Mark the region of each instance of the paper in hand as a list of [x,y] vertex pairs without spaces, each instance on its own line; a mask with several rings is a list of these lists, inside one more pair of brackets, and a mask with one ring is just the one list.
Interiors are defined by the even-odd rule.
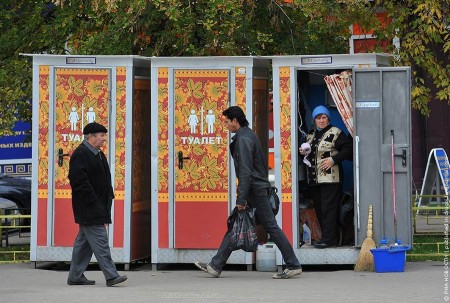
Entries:
[[311,147],[309,143],[306,142],[302,144],[300,148],[301,151],[304,156],[303,162],[310,167],[311,167],[311,163],[310,162],[307,158],[311,151]]

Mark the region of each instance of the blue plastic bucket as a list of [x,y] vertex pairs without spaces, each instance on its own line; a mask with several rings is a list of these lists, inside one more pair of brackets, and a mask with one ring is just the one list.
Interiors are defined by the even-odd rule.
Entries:
[[410,246],[400,245],[402,246],[395,246],[388,249],[384,248],[371,249],[371,253],[373,254],[374,258],[375,272],[379,273],[388,272],[404,272],[405,263],[406,257],[406,251],[410,250]]

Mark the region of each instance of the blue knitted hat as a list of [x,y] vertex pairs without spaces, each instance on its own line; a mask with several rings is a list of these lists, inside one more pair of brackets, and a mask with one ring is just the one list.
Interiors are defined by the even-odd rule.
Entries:
[[330,118],[330,113],[328,109],[324,106],[320,105],[321,106],[317,106],[313,111],[312,115],[313,121],[317,115],[323,114],[327,115],[328,118]]

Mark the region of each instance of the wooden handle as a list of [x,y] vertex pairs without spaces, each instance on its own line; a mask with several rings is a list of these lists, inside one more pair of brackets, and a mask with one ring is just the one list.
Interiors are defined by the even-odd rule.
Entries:
[[372,224],[373,220],[372,213],[372,205],[369,205],[369,213],[368,217],[367,232],[367,238],[372,238],[373,236]]

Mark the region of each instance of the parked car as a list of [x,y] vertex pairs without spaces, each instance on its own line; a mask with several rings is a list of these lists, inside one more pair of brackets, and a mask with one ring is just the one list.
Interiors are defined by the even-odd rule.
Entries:
[[[27,215],[31,214],[31,180],[24,178],[7,175],[0,173],[0,206],[2,209],[2,214],[11,215]],[[20,221],[15,223],[22,226],[31,226],[31,220],[27,218],[28,219],[20,219]],[[10,225],[10,220],[2,220],[2,225]],[[19,233],[29,231],[29,228],[21,228]]]
[[[18,208],[17,204],[7,199],[3,198],[0,197],[0,215],[14,215],[19,214],[18,210],[16,209]],[[1,225],[9,225],[9,222],[12,220],[9,220],[2,218],[1,223]]]
[[15,203],[18,208],[22,208],[31,209],[31,180],[24,178],[7,175],[0,173],[0,197],[11,201]]

